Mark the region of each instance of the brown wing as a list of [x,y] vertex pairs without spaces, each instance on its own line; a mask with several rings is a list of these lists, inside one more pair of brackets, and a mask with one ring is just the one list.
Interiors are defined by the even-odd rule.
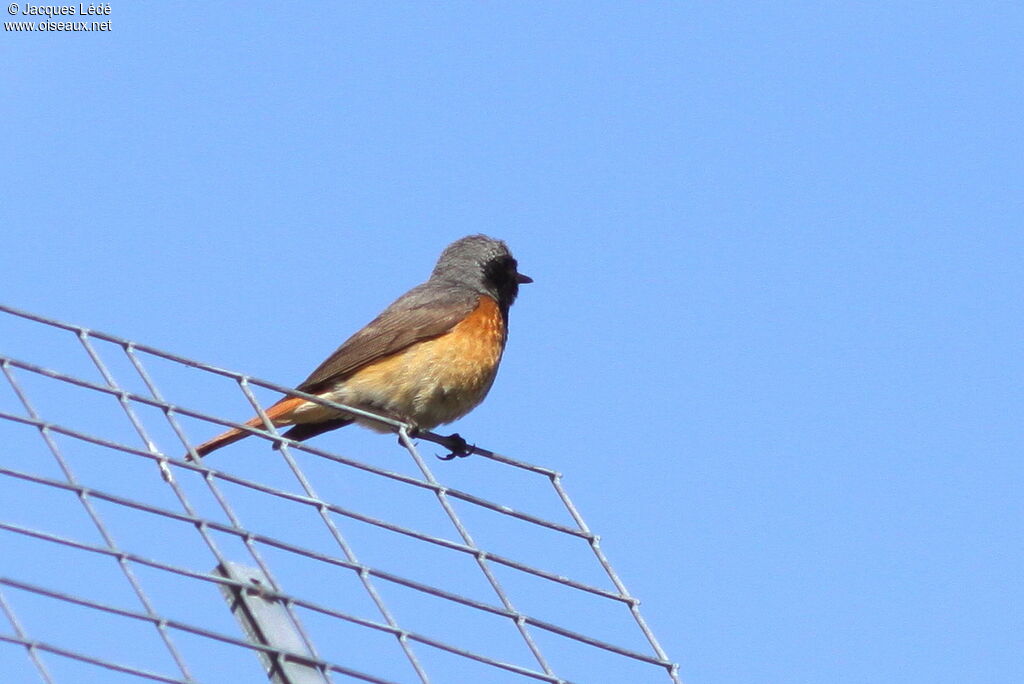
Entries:
[[441,335],[449,331],[475,309],[479,302],[479,295],[448,284],[428,281],[405,294],[393,303],[375,319],[348,339],[305,380],[296,389],[314,394],[376,360],[395,353],[416,342]]

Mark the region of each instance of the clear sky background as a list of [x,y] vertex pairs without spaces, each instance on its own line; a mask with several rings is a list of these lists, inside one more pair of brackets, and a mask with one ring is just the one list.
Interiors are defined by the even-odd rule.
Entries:
[[[484,447],[557,469],[686,682],[1024,682],[1022,595],[1022,260],[1024,10],[1012,3],[377,3],[153,3],[112,1],[111,33],[4,33],[1,44],[0,299],[7,304],[129,338],[287,385],[297,383],[342,340],[429,272],[439,251],[454,238],[480,231],[506,240],[534,282],[512,309],[510,343],[491,397],[454,429]],[[390,439],[345,430],[318,438],[322,446],[351,454],[355,443],[400,452]],[[48,353],[8,336],[0,345],[40,363]],[[222,467],[247,453],[241,446],[224,452]],[[434,468],[454,475],[464,460]],[[580,681],[608,682],[597,669]],[[198,424],[195,440],[214,432]]]

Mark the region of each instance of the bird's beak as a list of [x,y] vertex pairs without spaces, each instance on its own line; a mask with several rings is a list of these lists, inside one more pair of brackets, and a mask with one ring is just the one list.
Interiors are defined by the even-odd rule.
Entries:
[[520,273],[516,273],[516,279],[517,283],[522,284],[526,284],[534,282],[532,278]]

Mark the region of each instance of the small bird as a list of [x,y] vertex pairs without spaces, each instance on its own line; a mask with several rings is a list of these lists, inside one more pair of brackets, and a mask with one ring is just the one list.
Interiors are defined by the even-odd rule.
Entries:
[[[453,242],[442,253],[429,279],[398,298],[370,323],[350,337],[296,389],[318,397],[404,422],[415,432],[451,422],[467,414],[485,398],[495,378],[507,338],[509,309],[518,295],[519,285],[534,281],[517,271],[518,265],[504,242],[484,235],[471,235]],[[264,411],[275,427],[293,426],[282,435],[300,441],[355,422],[378,432],[394,431],[393,427],[296,397],[285,397]],[[195,448],[199,457],[246,437],[251,433],[234,427]],[[462,437],[451,435],[453,456],[468,453]],[[265,425],[258,415],[244,424],[256,428]]]

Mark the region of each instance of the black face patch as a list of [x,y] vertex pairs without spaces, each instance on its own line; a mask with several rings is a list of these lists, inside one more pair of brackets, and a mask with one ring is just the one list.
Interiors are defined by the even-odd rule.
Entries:
[[518,280],[517,261],[509,255],[504,255],[488,261],[484,268],[484,276],[498,294],[499,303],[505,311],[514,301],[518,294],[519,285]]

